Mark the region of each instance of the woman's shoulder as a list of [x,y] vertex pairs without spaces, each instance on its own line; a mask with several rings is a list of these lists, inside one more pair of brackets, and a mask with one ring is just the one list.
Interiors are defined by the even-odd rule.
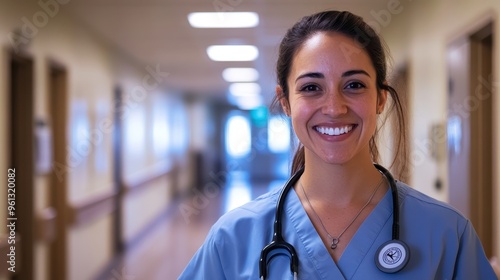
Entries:
[[400,205],[412,214],[427,218],[428,219],[448,219],[449,222],[453,220],[464,225],[468,223],[468,219],[458,210],[446,202],[436,199],[413,188],[402,182],[398,181],[397,185],[399,193]]
[[253,273],[253,267],[257,267],[260,251],[271,238],[276,202],[279,196],[281,188],[277,188],[249,202],[222,215],[218,220],[211,228],[203,244],[191,261],[180,279],[200,279],[210,276],[210,279],[246,279],[251,277],[242,277],[248,273]]

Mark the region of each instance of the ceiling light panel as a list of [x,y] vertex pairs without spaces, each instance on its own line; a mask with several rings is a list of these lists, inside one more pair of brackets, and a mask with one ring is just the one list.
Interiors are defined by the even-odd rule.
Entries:
[[253,61],[258,57],[259,53],[257,47],[250,45],[214,45],[207,48],[207,53],[210,59],[217,61]]
[[230,82],[252,82],[257,81],[259,77],[259,73],[256,69],[252,68],[226,68],[222,73],[222,75],[225,81]]
[[249,28],[257,26],[259,23],[259,18],[257,13],[251,12],[201,12],[197,13],[190,13],[188,16],[188,20],[191,26],[197,28]]

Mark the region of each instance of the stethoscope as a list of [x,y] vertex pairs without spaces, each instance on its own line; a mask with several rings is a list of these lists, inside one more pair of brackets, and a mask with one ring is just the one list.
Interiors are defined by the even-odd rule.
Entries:
[[[409,261],[410,254],[409,247],[403,241],[399,240],[399,213],[398,192],[395,181],[391,173],[386,169],[380,165],[374,163],[374,165],[387,179],[391,188],[393,204],[393,214],[392,239],[381,245],[376,252],[375,257],[375,263],[379,270],[386,273],[394,273],[402,270]],[[267,273],[268,257],[273,250],[278,250],[282,249],[288,252],[290,259],[290,268],[295,280],[297,279],[299,263],[297,254],[293,245],[285,241],[282,234],[282,215],[285,199],[289,191],[296,183],[305,170],[302,168],[295,173],[286,183],[280,194],[277,204],[275,217],[273,238],[271,242],[262,249],[259,264],[259,273],[262,280],[266,279]]]

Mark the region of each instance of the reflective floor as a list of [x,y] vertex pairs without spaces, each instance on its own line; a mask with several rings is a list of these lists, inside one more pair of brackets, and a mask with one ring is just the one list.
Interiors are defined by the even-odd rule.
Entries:
[[169,214],[145,236],[128,250],[126,254],[105,279],[117,280],[158,279],[177,279],[182,271],[204,240],[211,226],[222,214],[251,200],[284,183],[282,180],[267,182],[250,182],[246,174],[235,173],[228,176],[226,186],[221,190],[201,190],[194,195],[175,202]]

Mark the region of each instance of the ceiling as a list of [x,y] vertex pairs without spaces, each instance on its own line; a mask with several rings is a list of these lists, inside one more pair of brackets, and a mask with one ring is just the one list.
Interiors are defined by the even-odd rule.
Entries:
[[[162,71],[170,73],[166,82],[169,88],[187,94],[201,96],[225,98],[228,85],[222,78],[222,70],[228,67],[255,67],[260,73],[259,82],[265,102],[271,99],[276,84],[274,70],[279,42],[287,29],[303,16],[328,9],[348,10],[367,19],[373,17],[370,12],[387,8],[387,0],[347,0],[329,1],[311,0],[307,1],[291,0],[212,0],[208,1],[192,0],[73,0],[67,7],[74,17],[81,21],[100,36],[140,65],[159,66]],[[186,16],[191,12],[217,12],[220,11],[232,11],[236,12],[253,11],[259,14],[260,23],[256,28],[236,29],[197,29],[190,27]],[[252,62],[215,62],[210,60],[206,53],[206,47],[215,44],[252,44],[258,47],[260,53],[258,59]]]

